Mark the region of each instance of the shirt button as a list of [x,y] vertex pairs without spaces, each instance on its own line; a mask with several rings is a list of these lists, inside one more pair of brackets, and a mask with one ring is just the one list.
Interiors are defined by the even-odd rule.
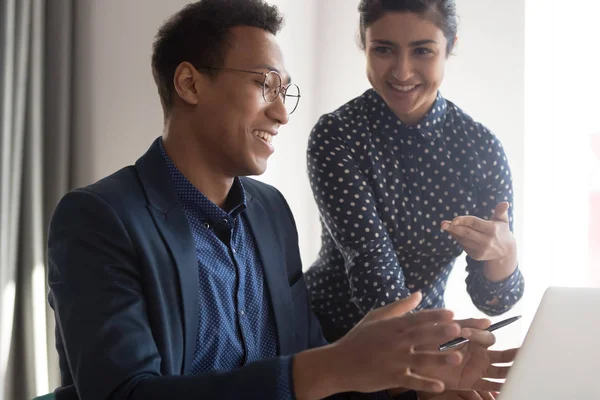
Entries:
[[245,314],[244,310],[241,310],[240,313],[241,316],[244,316]]
[[234,248],[231,249],[232,253],[236,254],[234,253],[236,253],[236,249]]
[[209,229],[210,229],[210,224],[209,223],[205,223],[203,224],[204,228]]
[[230,225],[229,224],[229,223],[228,219],[224,218],[221,221],[222,224],[226,226]]
[[414,154],[413,153],[409,153],[409,159],[413,159],[414,158]]

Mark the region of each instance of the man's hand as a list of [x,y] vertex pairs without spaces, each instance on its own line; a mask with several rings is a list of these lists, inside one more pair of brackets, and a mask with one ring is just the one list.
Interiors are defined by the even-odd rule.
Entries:
[[461,336],[469,339],[469,342],[458,349],[463,355],[463,362],[457,366],[442,366],[435,368],[415,369],[416,373],[438,378],[444,382],[447,390],[475,390],[488,392],[499,391],[502,384],[485,379],[505,379],[510,367],[492,365],[500,363],[509,363],[513,361],[516,355],[517,349],[513,349],[501,351],[494,351],[487,349],[495,343],[495,335],[485,330],[490,324],[489,319],[469,319],[456,322],[462,327]]
[[497,396],[497,392],[488,392],[466,391],[448,391],[441,394],[423,393],[419,393],[419,400],[495,400]]
[[460,335],[461,325],[452,321],[453,313],[447,310],[430,310],[407,314],[419,304],[422,297],[420,293],[415,293],[410,297],[370,312],[359,324],[340,340],[322,348],[306,351],[295,356],[293,367],[294,384],[297,398],[301,400],[326,397],[332,394],[343,392],[373,392],[399,387],[416,390],[441,393],[444,389],[444,383],[438,373],[431,377],[427,373],[450,369],[463,363],[463,356],[460,351],[442,352],[428,350]]

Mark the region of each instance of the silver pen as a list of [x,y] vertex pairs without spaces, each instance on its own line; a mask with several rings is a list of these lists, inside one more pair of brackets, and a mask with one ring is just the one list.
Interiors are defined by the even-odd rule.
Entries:
[[[438,346],[439,351],[444,351],[449,349],[454,348],[468,342],[469,339],[461,337],[458,338]],[[515,316],[496,323],[491,325],[485,330],[491,332],[510,324],[516,321],[522,317],[520,316]]]

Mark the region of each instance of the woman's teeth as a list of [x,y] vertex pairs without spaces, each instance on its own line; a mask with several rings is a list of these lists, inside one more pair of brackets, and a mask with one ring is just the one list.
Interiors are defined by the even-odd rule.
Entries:
[[268,143],[271,143],[273,139],[273,135],[270,134],[270,133],[263,131],[258,130],[256,131],[255,131],[257,136]]
[[408,92],[414,89],[417,85],[403,86],[392,84],[390,84],[394,89],[400,91],[404,92]]

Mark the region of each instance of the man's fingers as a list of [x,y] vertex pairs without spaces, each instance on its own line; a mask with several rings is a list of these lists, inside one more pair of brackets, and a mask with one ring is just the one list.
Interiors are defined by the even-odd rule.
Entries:
[[505,379],[507,376],[510,369],[510,367],[502,366],[491,366],[486,370],[485,377],[485,378],[494,379]]
[[471,344],[475,344],[485,348],[489,348],[496,343],[496,338],[494,334],[490,332],[483,330],[468,328],[463,328],[461,332],[461,337],[468,338]]
[[[397,332],[402,332],[408,329],[416,328],[424,324],[432,324],[449,323],[454,324],[453,319],[454,315],[452,311],[443,309],[434,309],[432,310],[425,310],[417,312],[397,318],[395,318],[386,323],[390,323]],[[459,329],[460,332],[460,325],[455,324]]]
[[422,300],[422,296],[421,292],[416,292],[407,298],[399,300],[378,309],[369,312],[363,321],[377,321],[400,317],[415,309]]
[[459,324],[462,328],[468,328],[479,329],[483,330],[488,328],[491,324],[491,320],[487,318],[471,318],[467,319],[459,320],[454,321]]
[[475,383],[472,387],[474,390],[486,392],[499,392],[502,386],[502,383],[498,382],[494,382],[483,379],[481,379]]
[[508,363],[513,362],[518,352],[519,348],[514,348],[506,350],[498,351],[489,351],[488,354],[490,358],[491,363],[495,364],[502,363]]
[[459,352],[442,353],[438,352],[416,352],[410,354],[403,359],[402,362],[405,366],[409,367],[418,373],[424,368],[439,367],[446,367],[449,365],[459,365],[463,360],[463,355]]
[[401,326],[401,327],[394,325],[395,330],[401,334],[397,341],[397,345],[401,347],[409,346],[412,348],[420,347],[430,345],[438,345],[458,337],[460,333],[460,327],[458,324],[451,322],[432,322],[406,326],[403,320]]
[[445,387],[443,382],[439,380],[423,376],[410,372],[408,374],[402,375],[399,379],[399,386],[411,389],[417,391],[431,392],[435,393],[439,393],[443,392]]
[[478,392],[478,394],[482,400],[495,400],[496,398],[496,397],[493,392]]
[[[464,400],[484,400],[480,393],[479,393],[475,391],[457,391],[456,393],[459,399]],[[485,400],[489,400],[487,399],[485,399]]]

